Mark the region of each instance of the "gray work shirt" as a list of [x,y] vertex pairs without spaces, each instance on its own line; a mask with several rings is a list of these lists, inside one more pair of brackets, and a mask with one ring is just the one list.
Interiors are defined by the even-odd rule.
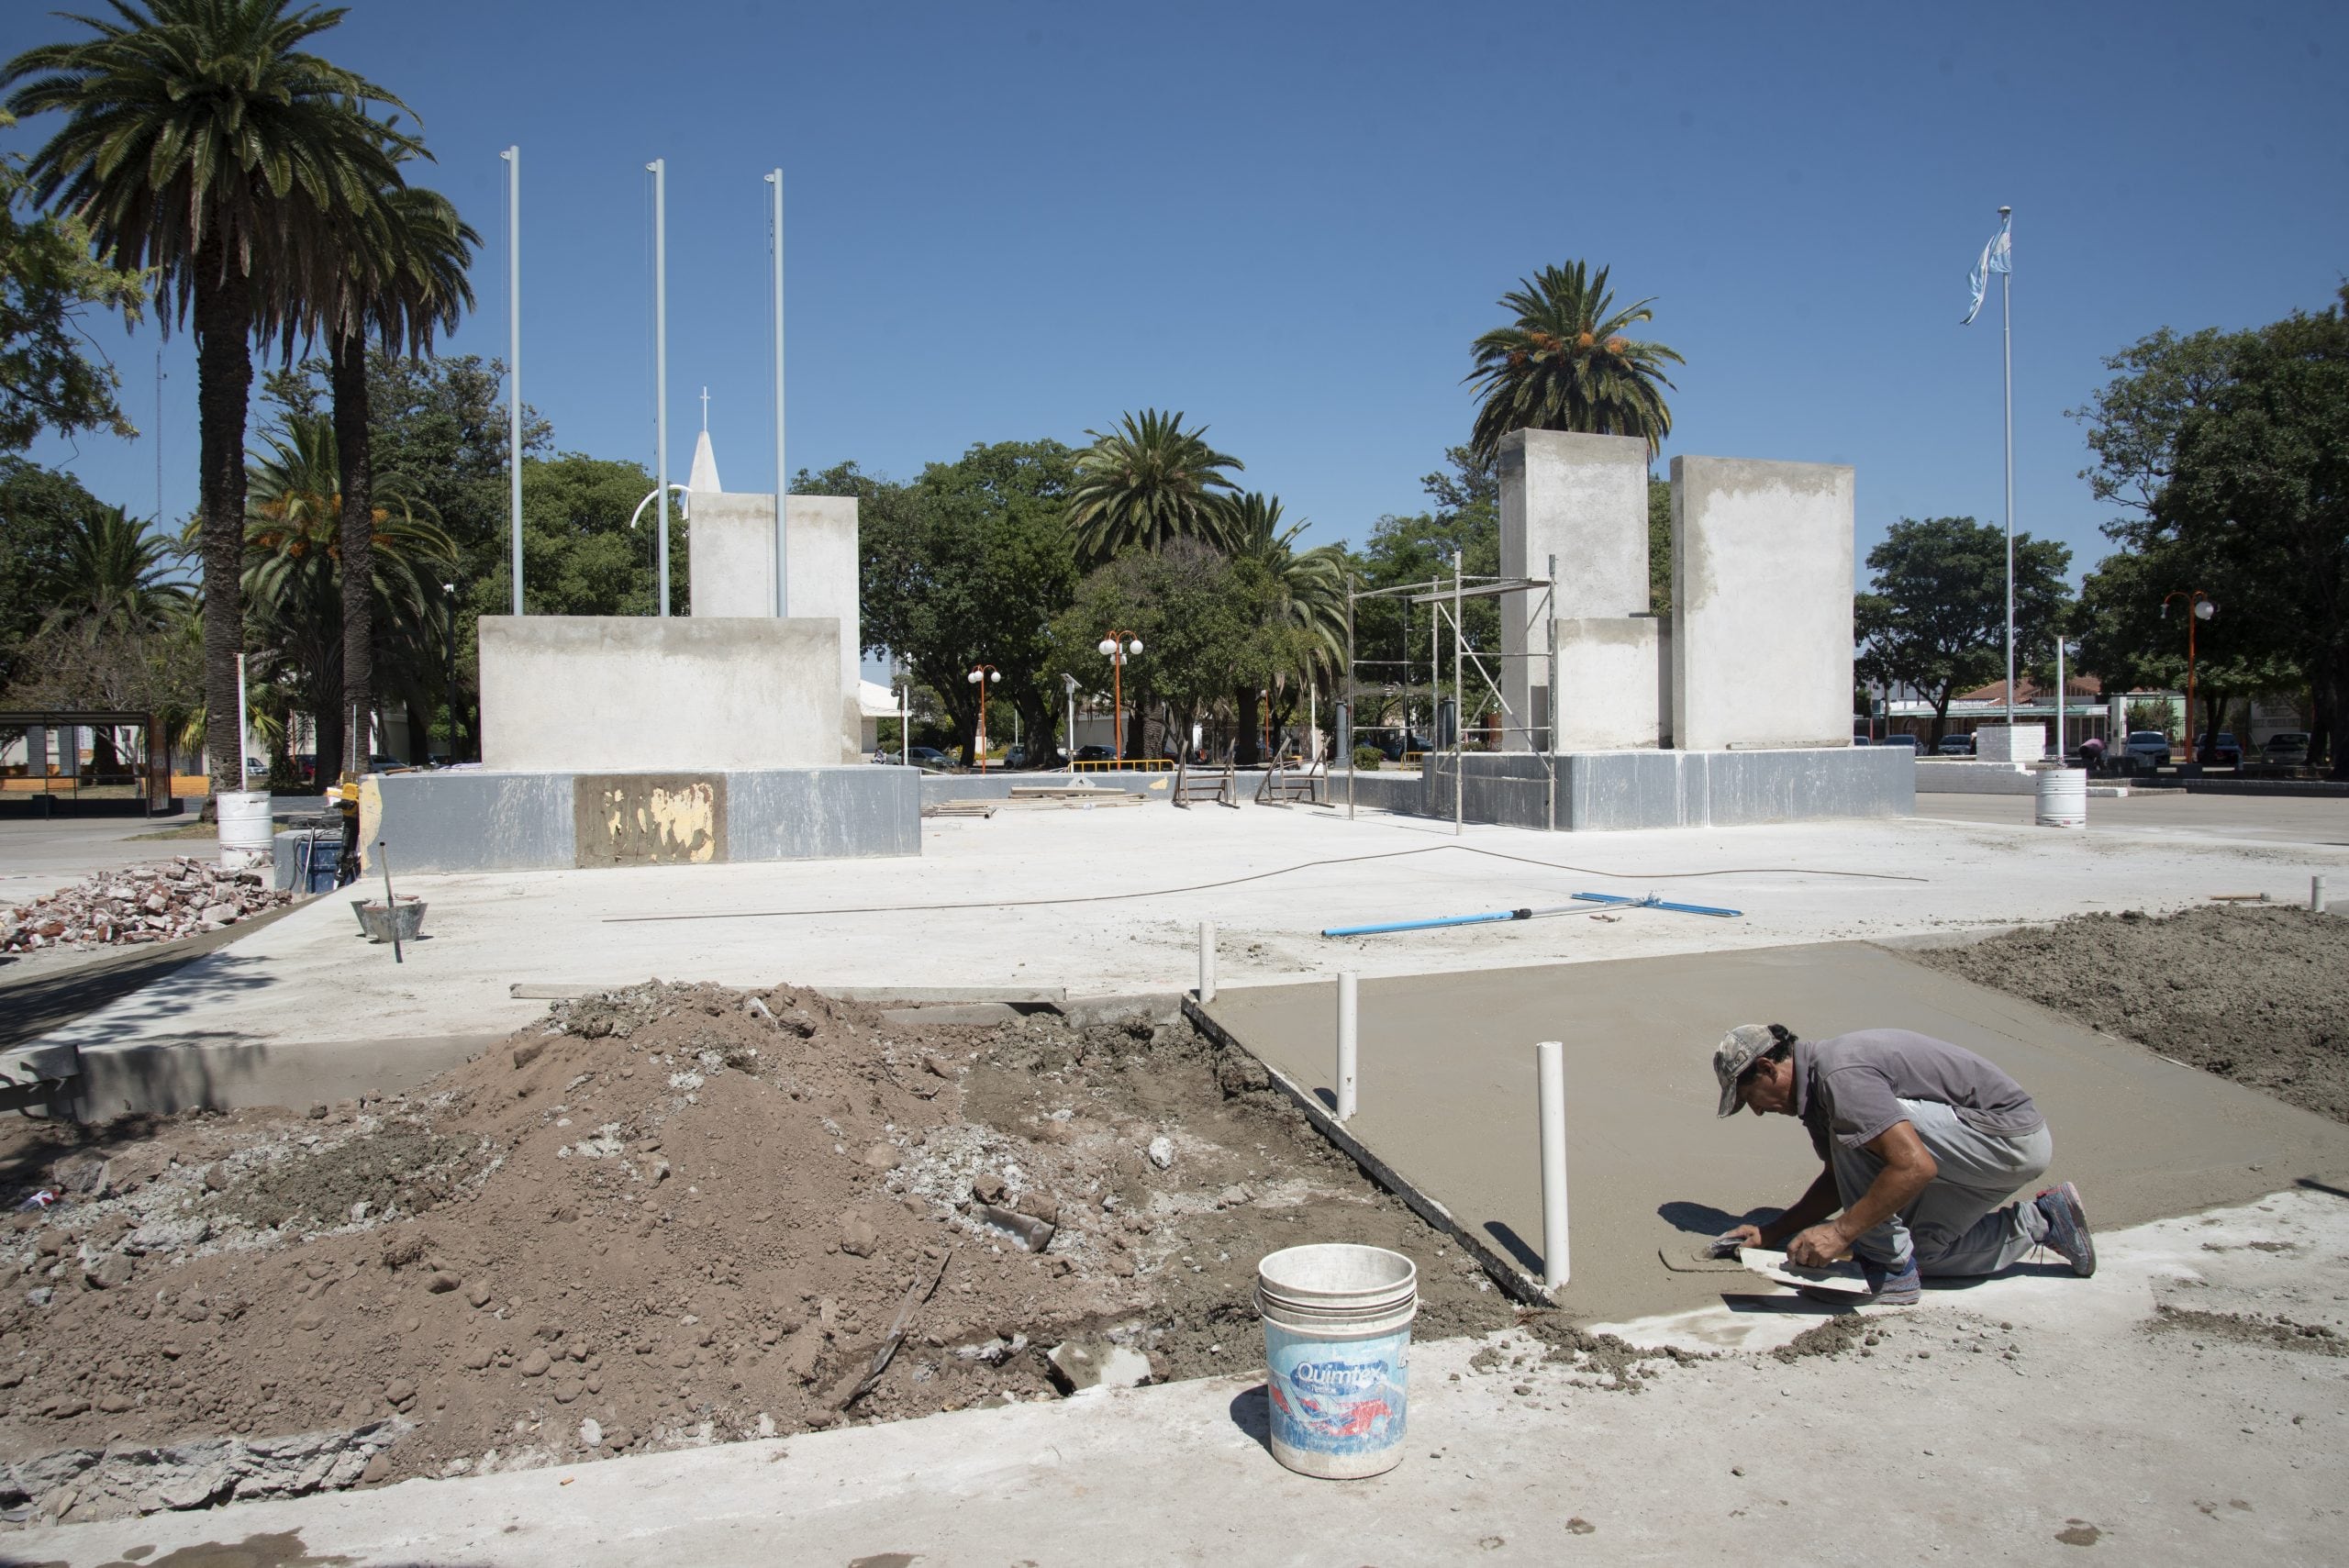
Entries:
[[1938,1102],[1949,1106],[1963,1122],[1983,1133],[2015,1138],[2039,1129],[2045,1124],[2032,1099],[2011,1077],[1986,1058],[1961,1047],[1908,1030],[1884,1029],[1854,1031],[1817,1042],[1798,1039],[1792,1049],[1794,1102],[1820,1160],[1828,1160],[1830,1137],[1848,1149],[1862,1147],[1907,1117],[1898,1102],[1904,1099]]

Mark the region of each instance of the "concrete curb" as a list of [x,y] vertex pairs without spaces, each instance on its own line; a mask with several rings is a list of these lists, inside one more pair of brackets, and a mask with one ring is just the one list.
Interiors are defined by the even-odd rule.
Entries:
[[1276,1087],[1294,1102],[1318,1131],[1355,1162],[1367,1176],[1397,1197],[1431,1226],[1448,1235],[1482,1266],[1507,1296],[1526,1306],[1550,1309],[1555,1306],[1538,1279],[1523,1272],[1456,1218],[1448,1208],[1384,1161],[1336,1119],[1316,1095],[1253,1051],[1222,1026],[1198,1004],[1195,994],[1184,994],[1182,1014],[1211,1040],[1260,1063]]

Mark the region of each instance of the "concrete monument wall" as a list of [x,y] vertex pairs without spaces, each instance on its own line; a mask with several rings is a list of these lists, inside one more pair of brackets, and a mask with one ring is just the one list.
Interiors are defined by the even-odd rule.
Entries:
[[[841,751],[826,762],[848,762],[859,756],[862,718],[857,704],[861,640],[857,502],[850,497],[793,495],[788,498],[786,597],[791,619],[830,617],[841,624]],[[771,494],[695,492],[690,497],[690,614],[696,618],[774,617],[774,498]]]
[[[1644,614],[1650,600],[1647,519],[1647,444],[1638,438],[1520,429],[1504,436],[1498,454],[1500,572],[1503,576],[1547,577],[1552,555],[1557,559],[1559,578],[1551,613],[1562,620],[1582,622]],[[1520,593],[1502,595],[1502,695],[1513,725],[1544,727],[1549,723],[1548,678],[1540,626],[1528,623],[1541,613],[1539,594]],[[1638,740],[1639,721],[1620,738],[1610,738],[1604,713],[1560,717],[1593,747],[1655,745],[1655,739]],[[1578,705],[1586,694],[1575,676],[1561,673],[1569,706]],[[1519,733],[1505,737],[1506,750],[1526,751],[1540,738]]]
[[1671,641],[1672,728],[1675,746],[1687,751],[1850,746],[1853,689],[1854,470],[1848,466],[1677,456],[1672,461],[1674,633]]
[[837,678],[841,628],[833,618],[535,617],[481,617],[479,641],[483,765],[491,770],[575,773],[791,768],[839,764],[844,738]]
[[1669,625],[1655,616],[1564,618],[1554,625],[1560,687],[1564,695],[1557,710],[1553,751],[1569,752],[1655,748],[1671,744]]

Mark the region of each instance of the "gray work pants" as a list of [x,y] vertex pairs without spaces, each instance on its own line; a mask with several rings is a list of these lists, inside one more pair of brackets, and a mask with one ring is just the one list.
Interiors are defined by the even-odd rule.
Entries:
[[[1950,1106],[1937,1102],[1901,1099],[1900,1107],[1938,1166],[1938,1174],[1899,1214],[1861,1236],[1853,1245],[1854,1254],[1898,1273],[1913,1254],[1925,1277],[1969,1277],[1995,1273],[2028,1253],[2045,1235],[2045,1220],[2032,1201],[1998,1206],[2044,1173],[2052,1157],[2052,1135],[2044,1126],[2025,1135],[2003,1136],[1979,1131],[1965,1123]],[[1847,1209],[1874,1184],[1885,1162],[1865,1149],[1851,1149],[1830,1138],[1831,1163],[1841,1201]]]

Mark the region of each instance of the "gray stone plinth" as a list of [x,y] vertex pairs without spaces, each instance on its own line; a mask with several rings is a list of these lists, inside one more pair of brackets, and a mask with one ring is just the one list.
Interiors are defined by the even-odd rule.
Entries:
[[[1556,757],[1556,828],[1578,831],[1738,825],[1825,818],[1914,815],[1916,761],[1904,748],[1837,748],[1706,751],[1632,751],[1569,753]],[[1459,779],[1464,819],[1538,828],[1549,825],[1549,786],[1542,758],[1533,754],[1469,753]],[[1419,812],[1440,819],[1454,815],[1454,785],[1451,756],[1434,753],[1424,759]]]
[[919,779],[911,770],[863,765],[815,768],[624,773],[520,773],[466,770],[376,776],[362,784],[362,837],[369,869],[373,870],[372,845],[382,839],[395,874],[907,855],[919,853]]

